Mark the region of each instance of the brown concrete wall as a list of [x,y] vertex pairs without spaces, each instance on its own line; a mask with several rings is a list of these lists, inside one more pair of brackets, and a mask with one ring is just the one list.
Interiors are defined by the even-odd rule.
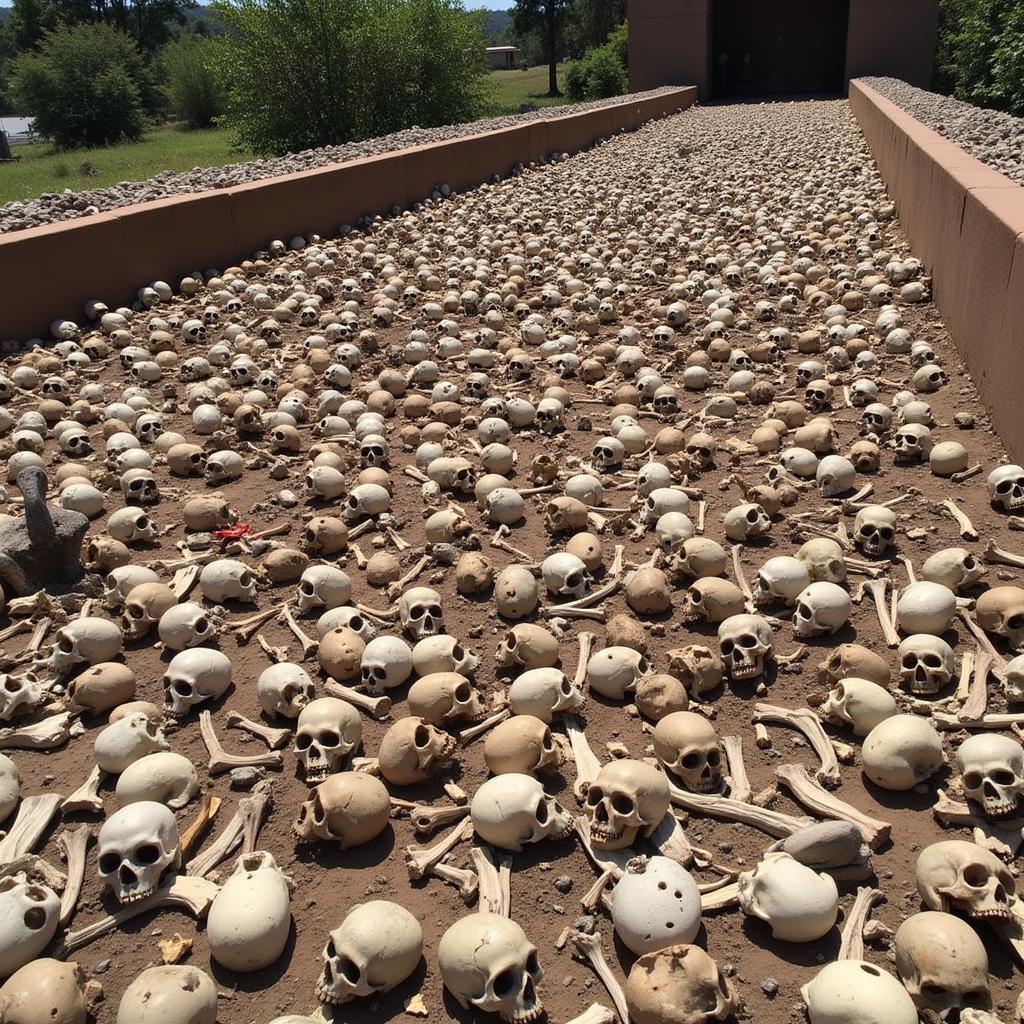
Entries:
[[1024,375],[1024,189],[927,127],[861,82],[851,82],[850,103],[874,156],[915,254],[925,262],[933,278],[934,298],[991,415],[995,429],[1017,461],[1024,459],[1024,418],[1020,410],[1020,388]]
[[711,26],[711,0],[628,0],[630,72],[630,91],[638,92],[666,85],[697,84],[701,102],[710,98],[711,84],[710,44]]
[[522,125],[195,195],[181,196],[123,208],[92,217],[0,235],[0,340],[46,336],[48,323],[57,317],[80,321],[84,302],[99,298],[110,305],[131,304],[139,287],[158,278],[173,284],[190,270],[236,264],[272,239],[313,232],[332,236],[340,225],[355,223],[361,216],[407,207],[445,182],[454,188],[468,188],[553,152],[577,152],[596,140],[690,106],[697,101],[697,88],[692,86],[642,100],[629,97],[601,109],[529,121]]
[[885,75],[900,78],[920,87],[928,87],[931,79],[938,29],[938,0],[850,0],[846,70],[847,80],[870,75]]

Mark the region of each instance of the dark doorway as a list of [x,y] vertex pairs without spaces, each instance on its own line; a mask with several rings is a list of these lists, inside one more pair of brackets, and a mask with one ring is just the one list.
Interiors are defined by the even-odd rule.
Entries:
[[840,94],[844,89],[849,0],[819,0],[817,4],[767,3],[762,0],[714,0],[712,63],[713,96],[717,99],[790,94]]

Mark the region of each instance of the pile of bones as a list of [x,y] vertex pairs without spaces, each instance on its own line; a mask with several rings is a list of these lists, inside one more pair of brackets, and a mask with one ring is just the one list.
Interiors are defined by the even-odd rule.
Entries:
[[1024,468],[1009,464],[946,335],[846,104],[812,102],[690,111],[454,197],[445,188],[415,207],[339,234],[276,241],[241,264],[142,287],[131,309],[89,302],[79,322],[55,321],[51,339],[6,356],[0,381],[0,451],[7,471],[4,531],[21,529],[19,483],[34,466],[45,472],[50,505],[88,518],[77,583],[27,591],[5,554],[0,703],[0,1018],[9,1024],[84,1023],[370,1020],[371,1014],[655,1024],[806,1017],[814,1024],[1013,1023],[1024,933],[1015,864],[1024,833],[1024,591],[1011,531],[1024,528]]

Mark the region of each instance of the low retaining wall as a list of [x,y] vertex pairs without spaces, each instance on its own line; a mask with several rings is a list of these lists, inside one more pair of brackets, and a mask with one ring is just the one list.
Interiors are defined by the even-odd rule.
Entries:
[[993,426],[1017,461],[1024,459],[1024,417],[1020,396],[1024,375],[1024,189],[920,122],[862,82],[852,81],[849,101],[868,143],[916,256],[924,261],[932,276],[935,301],[992,417]]
[[697,87],[688,87],[641,100],[631,99],[574,114],[526,121],[521,125],[203,193],[178,196],[0,236],[0,340],[41,335],[54,318],[81,319],[83,303],[96,297],[112,305],[131,304],[138,288],[155,279],[174,284],[190,270],[225,266],[242,261],[271,240],[314,231],[328,236],[365,215],[411,205],[443,182],[460,189],[480,184],[495,174],[507,175],[516,163],[528,163],[554,152],[577,152],[599,139],[692,106],[697,100]]

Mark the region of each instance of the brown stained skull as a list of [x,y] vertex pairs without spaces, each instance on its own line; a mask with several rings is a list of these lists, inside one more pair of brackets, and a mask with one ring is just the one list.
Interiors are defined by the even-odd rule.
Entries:
[[346,771],[329,776],[315,788],[309,799],[301,805],[293,830],[299,842],[334,841],[343,849],[348,849],[368,843],[378,836],[387,825],[390,812],[390,798],[386,787],[377,779],[367,773]]
[[916,872],[918,889],[924,903],[929,909],[947,912],[958,911],[975,920],[1011,921],[1010,901],[1016,898],[1013,874],[995,855],[974,843],[962,840],[949,840],[932,844],[924,849],[918,857]]
[[639,837],[650,837],[668,812],[670,803],[669,783],[663,772],[644,762],[630,759],[622,759],[605,764],[588,788],[584,811],[589,820],[590,838],[596,848],[610,851],[626,849],[632,846]]
[[426,781],[438,770],[450,761],[456,747],[456,739],[421,718],[413,716],[400,720],[390,727],[382,739],[377,753],[381,773],[386,780],[394,785],[411,785]]
[[443,728],[455,722],[477,722],[484,718],[487,713],[479,692],[465,676],[454,672],[434,672],[420,678],[410,687],[407,699],[410,714],[415,715],[436,726]]
[[713,727],[702,714],[682,710],[666,716],[656,726],[653,737],[655,753],[661,763],[680,780],[688,792],[707,793],[719,791],[722,785],[722,756],[717,735]]

